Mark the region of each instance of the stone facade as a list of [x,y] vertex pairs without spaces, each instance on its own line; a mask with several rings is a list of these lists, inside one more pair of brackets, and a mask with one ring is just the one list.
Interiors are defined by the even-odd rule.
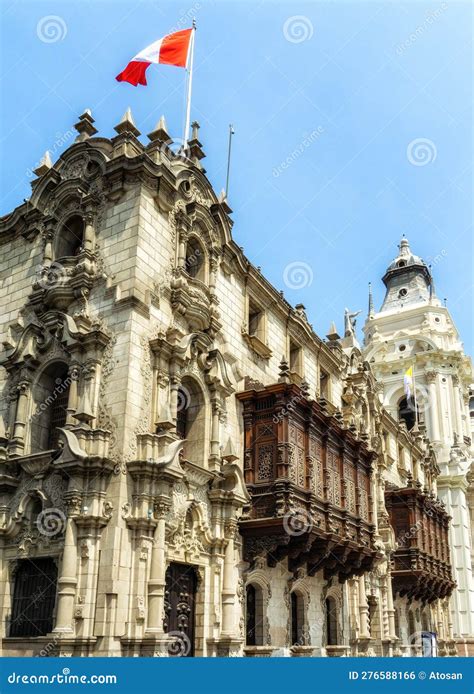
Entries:
[[324,341],[314,333],[301,304],[293,309],[248,260],[232,238],[231,212],[224,195],[216,196],[204,173],[197,123],[186,152],[174,153],[162,118],[144,146],[129,111],[109,139],[98,137],[91,114],[85,111],[76,125],[77,141],[52,165],[47,156],[36,171],[31,198],[0,221],[3,266],[0,293],[2,322],[0,466],[1,647],[3,655],[137,655],[356,656],[421,654],[435,632],[439,654],[455,653],[448,602],[453,586],[448,545],[449,517],[436,495],[441,471],[444,490],[447,474],[437,461],[435,446],[419,427],[410,433],[389,402],[375,369],[356,341],[353,315],[348,313],[342,339],[333,327]]

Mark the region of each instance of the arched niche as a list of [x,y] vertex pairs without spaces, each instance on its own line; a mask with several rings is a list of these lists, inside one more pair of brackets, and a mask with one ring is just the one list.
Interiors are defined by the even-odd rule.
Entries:
[[183,451],[184,458],[189,461],[200,465],[204,467],[207,456],[207,451],[209,436],[209,417],[207,416],[208,408],[202,386],[196,379],[190,376],[185,376],[182,380],[178,390],[176,428],[178,436],[185,440]]
[[63,427],[66,422],[70,380],[68,365],[62,361],[55,361],[49,363],[39,374],[32,388],[32,404],[30,422],[30,448],[32,453],[36,453],[57,448],[59,437],[58,428]]
[[69,217],[60,227],[57,232],[55,243],[55,251],[54,255],[56,260],[67,257],[74,257],[79,253],[83,246],[85,225],[83,217],[77,214]]

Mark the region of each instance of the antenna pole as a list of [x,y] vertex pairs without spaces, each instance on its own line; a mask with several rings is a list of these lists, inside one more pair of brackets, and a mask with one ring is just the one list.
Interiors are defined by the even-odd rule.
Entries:
[[227,164],[226,186],[225,189],[226,199],[228,196],[229,183],[230,173],[231,151],[232,137],[235,133],[232,123],[229,126],[228,155]]

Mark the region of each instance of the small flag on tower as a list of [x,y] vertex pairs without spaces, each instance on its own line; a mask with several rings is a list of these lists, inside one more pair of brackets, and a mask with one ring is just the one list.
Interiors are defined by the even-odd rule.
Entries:
[[117,81],[125,81],[135,86],[139,84],[146,86],[147,84],[145,72],[151,63],[172,65],[185,68],[187,66],[193,30],[192,28],[179,31],[168,35],[156,41],[135,55],[125,68],[116,78]]
[[411,398],[413,389],[413,368],[411,365],[406,371],[404,375],[404,390],[408,401]]

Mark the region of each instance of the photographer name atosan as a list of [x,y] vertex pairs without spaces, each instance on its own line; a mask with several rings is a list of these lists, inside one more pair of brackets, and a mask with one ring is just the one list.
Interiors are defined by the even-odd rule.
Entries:
[[351,680],[372,680],[414,680],[418,679],[439,680],[462,680],[464,675],[460,672],[449,672],[431,671],[428,675],[424,672],[406,671],[363,671],[359,672],[355,671],[350,671],[347,677]]

